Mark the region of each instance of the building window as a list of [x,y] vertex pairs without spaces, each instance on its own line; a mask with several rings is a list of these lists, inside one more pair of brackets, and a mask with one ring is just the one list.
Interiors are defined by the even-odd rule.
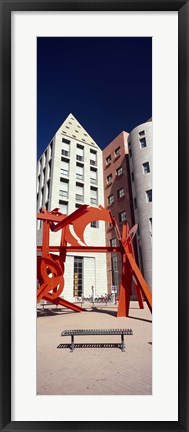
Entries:
[[116,174],[118,177],[123,174],[123,169],[121,165],[116,171]]
[[82,165],[78,163],[76,163],[76,178],[79,180],[83,181],[84,177],[84,169],[83,165]]
[[43,166],[45,167],[47,162],[47,149],[44,154]]
[[66,144],[70,144],[70,140],[63,138],[62,137],[62,142]]
[[39,190],[40,180],[40,176],[38,176],[37,181],[37,193]]
[[73,287],[73,296],[76,297],[78,296],[81,297],[83,293],[83,258],[81,257],[74,257],[74,268]]
[[106,159],[106,165],[110,163],[111,161],[111,155],[109,155]]
[[84,188],[83,184],[76,183],[76,200],[82,202],[84,201]]
[[49,146],[49,159],[51,159],[52,155],[53,141],[54,140],[52,140]]
[[137,201],[135,197],[134,199],[134,205],[135,211],[137,208]]
[[90,183],[97,184],[97,169],[93,168],[90,167]]
[[44,206],[43,205],[44,199],[44,186],[41,190],[40,203],[40,207]]
[[69,157],[70,153],[70,141],[63,138],[62,141],[62,149],[61,154],[64,156]]
[[119,286],[118,271],[118,260],[116,255],[114,255],[111,257],[112,271],[112,284],[114,287],[114,289],[118,290]]
[[143,162],[143,173],[146,174],[150,172],[150,169],[149,162],[145,162],[144,164]]
[[46,201],[49,201],[50,191],[50,180],[48,180],[46,186]]
[[84,147],[78,144],[77,143],[76,154],[76,160],[81,161],[85,160],[84,159]]
[[134,182],[134,173],[132,171],[131,176],[132,182]]
[[45,167],[42,172],[42,187],[45,183]]
[[41,171],[42,163],[42,159],[40,159],[38,163],[38,175],[40,175]]
[[152,235],[152,217],[149,218],[150,234]]
[[90,187],[90,203],[96,205],[98,204],[98,189],[93,187]]
[[97,166],[97,152],[93,150],[90,150],[90,165]]
[[145,135],[145,131],[144,130],[139,132],[139,136],[142,137]]
[[75,207],[76,209],[80,208],[82,204],[75,204]]
[[126,213],[127,212],[123,211],[119,213],[119,222],[121,223],[125,221],[126,221]]
[[92,221],[90,225],[91,227],[92,228],[99,228],[99,221],[94,221],[93,222]]
[[69,186],[68,180],[67,180],[60,178],[61,186],[60,185],[61,189],[59,191],[59,195],[62,197],[66,197],[67,199],[68,195],[68,184]]
[[118,198],[122,198],[124,195],[124,188],[122,188],[117,191]]
[[110,238],[110,246],[112,247],[116,247],[116,238],[112,238],[111,240]]
[[112,174],[111,174],[107,176],[107,184],[111,184],[112,182]]
[[68,177],[69,175],[69,162],[66,158],[65,160],[62,156],[61,161],[61,166],[60,171],[61,175]]
[[114,196],[112,193],[109,197],[108,195],[108,204],[110,205],[114,203]]
[[139,259],[141,273],[144,275],[144,270],[143,261],[142,250],[140,242],[138,245]]
[[48,164],[48,178],[52,177],[51,176],[51,159]]
[[152,189],[147,191],[146,192],[146,196],[147,202],[152,202]]
[[140,141],[140,148],[145,148],[147,146],[146,143],[146,138],[144,138],[146,137],[142,138],[138,141]]
[[119,146],[117,149],[116,147],[114,154],[115,152],[115,157],[119,156],[121,154],[121,150]]
[[60,210],[60,212],[64,214],[68,214],[68,202],[61,200],[59,200]]

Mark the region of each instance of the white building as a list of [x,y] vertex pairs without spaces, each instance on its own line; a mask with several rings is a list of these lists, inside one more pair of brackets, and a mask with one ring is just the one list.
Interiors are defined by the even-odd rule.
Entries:
[[[83,204],[96,205],[100,205],[104,206],[104,191],[103,174],[102,151],[73,115],[69,114],[38,161],[37,176],[37,211],[44,207],[49,211],[60,207],[60,211],[65,214],[70,214]],[[98,253],[81,253],[68,253],[66,260],[64,277],[65,281],[62,297],[70,301],[74,301],[75,297],[91,295],[93,285],[95,296],[107,292],[107,283],[106,254]],[[102,221],[94,221],[85,229],[85,241],[87,245],[96,246],[105,246],[105,223]],[[51,233],[50,242],[51,245],[60,245],[60,233]],[[41,244],[41,225],[38,220],[37,231],[37,243]]]
[[128,137],[129,159],[131,178],[133,202],[135,221],[138,225],[138,230],[137,234],[138,242],[138,251],[140,267],[146,281],[152,290],[152,121],[150,120],[138,126],[132,130]]

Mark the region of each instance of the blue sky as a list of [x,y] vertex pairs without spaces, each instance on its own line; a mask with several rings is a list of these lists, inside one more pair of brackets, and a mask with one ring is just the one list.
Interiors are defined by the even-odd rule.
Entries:
[[148,37],[115,37],[38,37],[37,42],[37,152],[39,158],[42,153],[58,129],[70,112],[75,116],[82,125],[102,149],[107,145],[123,130],[129,132],[136,126],[144,122],[152,116],[152,39]]

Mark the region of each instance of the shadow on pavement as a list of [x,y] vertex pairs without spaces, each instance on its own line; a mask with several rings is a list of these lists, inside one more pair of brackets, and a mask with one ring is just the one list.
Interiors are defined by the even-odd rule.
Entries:
[[58,309],[54,308],[55,309],[49,308],[46,308],[42,309],[38,309],[37,312],[37,317],[45,317],[50,316],[70,314],[75,313],[75,311],[62,309]]
[[[117,318],[117,311],[112,311],[104,309],[99,309],[95,307],[92,307],[92,308],[91,312],[95,312],[108,314],[112,316]],[[145,318],[136,317],[129,315],[128,318],[129,318],[142,321],[152,323],[152,320],[144,319]]]
[[128,319],[129,318],[132,318],[133,319],[142,321],[152,323],[152,320],[144,319],[145,318],[136,317],[129,315]]
[[117,311],[112,311],[104,309],[100,309],[94,306],[93,308],[92,306],[91,312],[95,312],[108,314],[112,316],[117,317]]

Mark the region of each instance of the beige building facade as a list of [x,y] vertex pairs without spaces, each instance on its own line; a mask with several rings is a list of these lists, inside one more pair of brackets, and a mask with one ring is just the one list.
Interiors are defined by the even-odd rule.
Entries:
[[[104,205],[104,191],[103,170],[102,151],[83,127],[73,115],[69,115],[58,130],[42,155],[38,162],[37,173],[37,210],[39,211],[44,207],[50,211],[58,207],[63,214],[70,214],[83,204],[87,204],[93,206]],[[94,294],[99,295],[107,292],[107,280],[106,257],[105,253],[82,253],[69,253],[66,259],[64,279],[65,279],[65,286],[62,294],[67,300],[72,301],[81,296],[88,297],[92,292],[92,287],[94,287]],[[106,244],[105,235],[105,223],[102,221],[94,221],[86,227],[84,238],[87,245],[96,246],[103,246]],[[52,233],[50,239],[50,245],[58,245],[60,241],[60,233]],[[37,243],[41,244],[41,226],[38,221],[37,230]]]

